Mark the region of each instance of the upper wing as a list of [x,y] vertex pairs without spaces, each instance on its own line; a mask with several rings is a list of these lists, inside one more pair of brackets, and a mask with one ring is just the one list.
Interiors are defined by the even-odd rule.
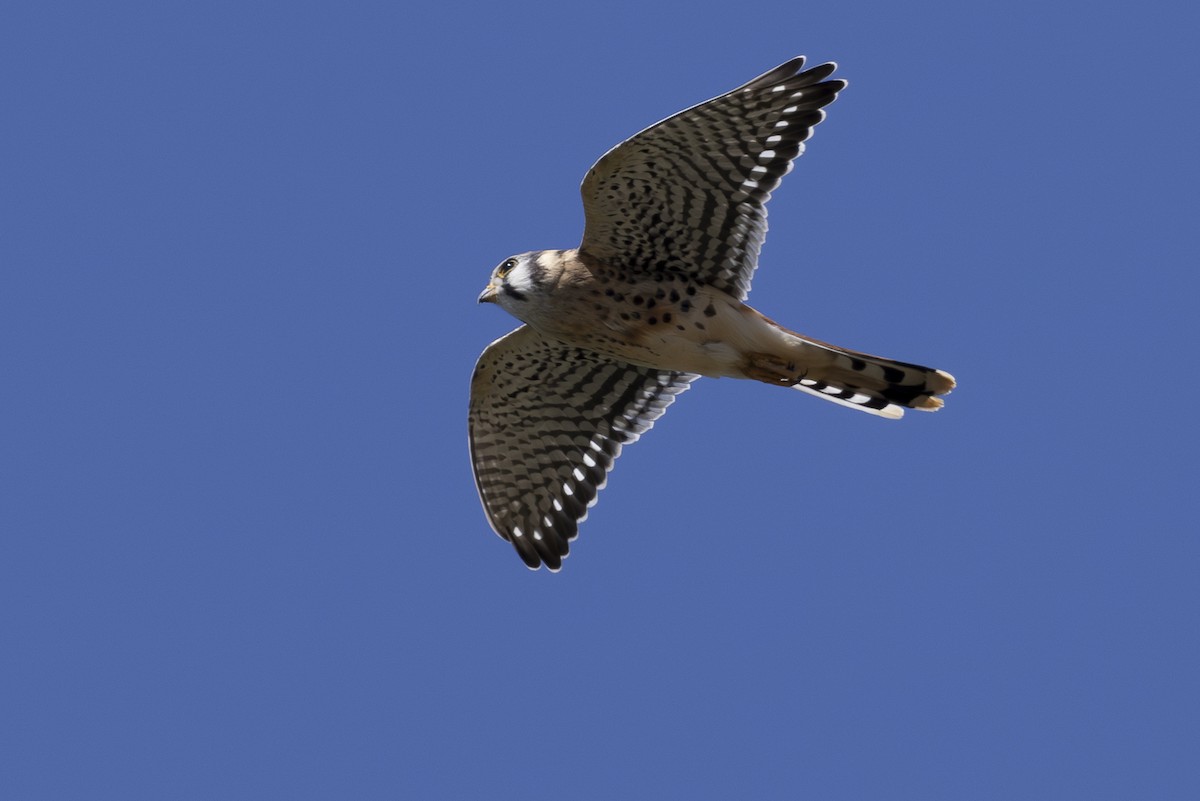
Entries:
[[805,59],[799,56],[732,91],[663,120],[608,151],[590,170],[581,185],[587,226],[580,249],[607,264],[635,271],[683,273],[740,299],[746,298],[767,228],[765,204],[824,115],[823,109],[847,83],[842,80],[824,81],[837,66],[830,62],[799,73]]
[[552,570],[559,569],[578,528],[623,446],[637,440],[697,376],[639,367],[542,337],[526,325],[488,345],[478,362],[472,379],[469,415],[469,441],[476,484],[490,524],[499,535],[512,542],[528,567],[537,569],[543,562]]

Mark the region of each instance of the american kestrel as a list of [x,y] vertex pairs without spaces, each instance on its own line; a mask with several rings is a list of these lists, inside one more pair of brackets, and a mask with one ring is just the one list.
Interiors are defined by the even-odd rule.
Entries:
[[584,237],[577,249],[527,252],[504,260],[478,300],[498,304],[525,324],[487,346],[472,374],[468,437],[477,487],[491,527],[513,545],[528,567],[558,569],[623,446],[638,440],[698,376],[745,378],[794,389],[893,420],[906,408],[935,411],[956,382],[947,372],[836,347],[783,328],[745,303],[767,228],[765,204],[846,81],[828,79],[837,66],[831,62],[801,72],[805,59],[799,56],[732,91],[667,118],[611,149],[587,172],[581,188],[586,218]]

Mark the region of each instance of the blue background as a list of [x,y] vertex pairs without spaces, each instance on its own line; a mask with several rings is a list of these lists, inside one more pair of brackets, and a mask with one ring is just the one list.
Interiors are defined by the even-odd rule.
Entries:
[[[9,3],[0,19],[0,797],[7,799],[473,798],[1192,799],[1199,797],[1196,404],[1197,135],[1195,11],[1154,3],[635,3],[200,3]],[[474,304],[493,266],[515,251],[576,245],[582,229],[577,183],[601,152],[654,121],[746,81],[797,53],[837,62],[850,82],[772,203],[772,227],[751,301],[770,317],[824,340],[950,370],[961,382],[943,412],[888,422],[751,382],[701,381],[619,464],[561,574],[530,573],[484,523],[467,462],[465,415],[469,375],[480,350],[515,324],[499,308]]]

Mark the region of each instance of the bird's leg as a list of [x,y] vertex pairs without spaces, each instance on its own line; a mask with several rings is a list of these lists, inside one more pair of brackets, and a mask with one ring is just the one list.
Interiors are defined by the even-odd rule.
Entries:
[[798,371],[795,362],[767,353],[748,353],[743,368],[743,374],[748,378],[771,384],[783,386],[792,386],[799,382],[805,375],[805,371]]

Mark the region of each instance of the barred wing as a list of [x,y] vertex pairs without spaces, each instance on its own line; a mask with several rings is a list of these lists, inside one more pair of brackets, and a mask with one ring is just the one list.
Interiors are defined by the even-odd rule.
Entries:
[[831,62],[800,72],[805,60],[799,56],[732,91],[663,120],[610,150],[588,171],[581,188],[587,224],[580,250],[605,263],[632,272],[685,274],[743,300],[747,296],[767,229],[765,204],[824,115],[823,109],[847,83],[842,80],[825,80],[837,66]]
[[526,325],[490,344],[477,363],[472,380],[469,414],[469,442],[476,483],[489,523],[502,538],[511,541],[526,564],[534,570],[543,563],[558,571],[572,541],[623,446],[638,440],[697,376],[639,367],[543,337]]

